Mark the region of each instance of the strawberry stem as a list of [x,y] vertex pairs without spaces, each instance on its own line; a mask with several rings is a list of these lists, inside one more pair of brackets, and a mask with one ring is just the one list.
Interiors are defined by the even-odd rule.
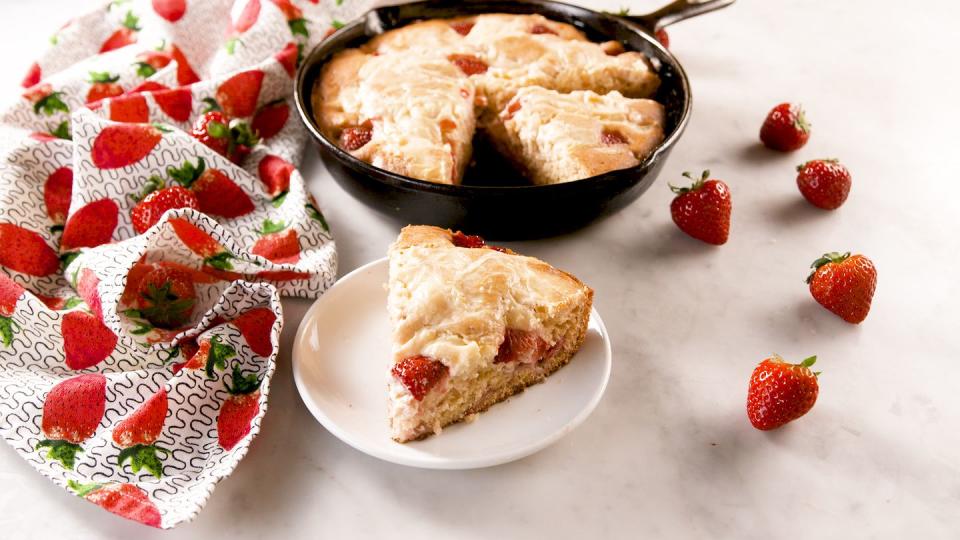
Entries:
[[15,332],[19,327],[12,319],[11,317],[4,316],[0,316],[0,342],[2,342],[4,346],[11,346]]
[[234,364],[232,371],[232,378],[233,386],[225,382],[225,387],[231,395],[239,395],[252,393],[259,389],[263,379],[259,377],[254,373],[244,375],[239,365]]
[[84,497],[90,493],[99,489],[104,485],[96,482],[82,484],[74,480],[69,480],[67,484],[69,488],[75,492],[77,496]]
[[46,457],[60,462],[66,469],[73,470],[77,453],[83,452],[82,447],[77,444],[62,440],[51,440],[47,439],[39,442],[35,447],[38,451],[42,448],[50,448],[47,452]]
[[214,379],[214,368],[222,370],[226,369],[227,361],[237,356],[234,347],[222,343],[219,336],[213,336],[210,340],[210,350],[208,354],[207,362],[205,367],[205,371],[209,379]]
[[693,181],[690,187],[678,187],[668,183],[668,185],[673,193],[680,195],[690,192],[699,190],[710,176],[710,170],[704,170],[701,174],[700,178],[696,178],[689,172],[683,172],[681,175]]
[[797,105],[796,110],[796,119],[794,124],[796,128],[808,134],[812,126],[807,120],[802,106]]
[[139,473],[144,468],[158,479],[162,478],[163,468],[159,454],[170,455],[170,450],[153,445],[145,445],[139,444],[137,445],[123,449],[118,456],[118,463],[121,467],[127,460],[131,460],[131,470],[134,474]]
[[833,263],[840,263],[850,257],[851,253],[850,251],[844,253],[836,252],[832,252],[826,253],[822,256],[814,261],[811,265],[812,270],[806,279],[806,283],[810,284],[818,269],[825,265]]

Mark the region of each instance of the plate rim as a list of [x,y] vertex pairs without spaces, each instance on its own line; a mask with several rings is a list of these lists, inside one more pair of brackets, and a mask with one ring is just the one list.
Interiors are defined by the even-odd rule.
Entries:
[[337,280],[331,288],[315,300],[300,321],[293,343],[291,358],[294,381],[301,400],[320,425],[341,441],[364,454],[392,463],[417,468],[448,470],[463,470],[490,467],[521,459],[538,452],[551,445],[580,426],[599,404],[608,386],[612,370],[612,348],[608,331],[595,306],[591,306],[590,319],[596,323],[602,339],[604,360],[602,381],[584,407],[559,429],[534,443],[482,457],[458,460],[449,458],[439,459],[434,458],[418,459],[383,451],[378,447],[370,447],[353,437],[335,421],[312,399],[308,397],[309,391],[302,372],[301,344],[306,335],[308,322],[313,320],[315,312],[321,309],[329,292],[342,283],[352,279],[372,267],[388,263],[388,257],[383,257],[364,264],[351,271]]

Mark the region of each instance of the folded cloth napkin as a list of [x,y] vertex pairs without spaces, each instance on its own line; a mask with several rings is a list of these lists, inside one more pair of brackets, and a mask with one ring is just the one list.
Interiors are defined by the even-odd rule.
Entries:
[[362,1],[320,0],[118,0],[63,25],[52,38],[53,47],[29,69],[22,96],[0,113],[0,433],[28,463],[57,484],[111,512],[156,527],[169,528],[196,515],[219,480],[230,474],[247,450],[264,416],[282,322],[280,294],[315,298],[335,281],[336,247],[320,209],[294,165],[299,162],[307,132],[295,118],[292,79],[301,54],[363,8]]

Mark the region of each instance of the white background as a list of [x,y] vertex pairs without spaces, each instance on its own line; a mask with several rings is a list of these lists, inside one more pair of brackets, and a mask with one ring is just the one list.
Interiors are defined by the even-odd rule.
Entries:
[[[645,196],[613,218],[566,237],[507,245],[573,272],[596,289],[596,305],[608,326],[614,345],[614,371],[607,395],[587,423],[547,450],[518,462],[486,470],[455,472],[417,470],[380,462],[345,446],[314,421],[297,396],[290,371],[289,344],[308,301],[287,301],[283,346],[263,430],[234,474],[223,481],[196,520],[166,534],[118,519],[41,478],[7,446],[0,444],[0,536],[7,538],[383,538],[642,537],[725,538],[956,538],[960,531],[960,270],[960,173],[960,86],[955,29],[960,10],[947,0],[921,2],[740,0],[734,7],[671,27],[672,48],[691,76],[695,99],[693,118],[658,181]],[[820,399],[808,416],[774,433],[754,431],[744,413],[747,381],[754,364],[775,351],[795,361],[816,353],[822,370]],[[850,326],[815,304],[803,283],[809,263],[825,251],[850,249],[870,256],[879,268],[879,283],[872,313],[861,326]],[[398,229],[351,198],[331,180],[312,151],[302,169],[336,234],[342,274],[383,254]],[[683,237],[670,221],[667,181],[680,182],[680,171],[708,168],[732,187],[734,211],[730,243],[717,249]],[[2,0],[0,70],[5,88],[13,90],[50,35],[67,17],[95,4],[75,1]],[[850,167],[855,183],[847,204],[832,214],[809,207],[796,192],[794,165],[814,157],[838,157]],[[769,152],[757,145],[757,131],[768,108],[785,99],[804,103],[814,127],[809,145],[790,156]],[[598,1],[592,7],[616,10],[624,3]],[[636,13],[660,2],[632,2]]]

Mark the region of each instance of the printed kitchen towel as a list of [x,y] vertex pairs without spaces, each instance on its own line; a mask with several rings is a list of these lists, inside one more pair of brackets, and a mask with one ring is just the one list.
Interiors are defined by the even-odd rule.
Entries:
[[52,48],[29,69],[21,96],[0,112],[0,432],[25,460],[55,483],[109,511],[150,526],[169,528],[196,515],[219,480],[233,471],[257,432],[266,408],[282,322],[279,294],[315,298],[334,282],[336,271],[336,248],[317,201],[308,193],[297,169],[307,132],[294,117],[292,90],[296,64],[304,52],[364,6],[341,0],[119,0],[68,22],[51,37]]

